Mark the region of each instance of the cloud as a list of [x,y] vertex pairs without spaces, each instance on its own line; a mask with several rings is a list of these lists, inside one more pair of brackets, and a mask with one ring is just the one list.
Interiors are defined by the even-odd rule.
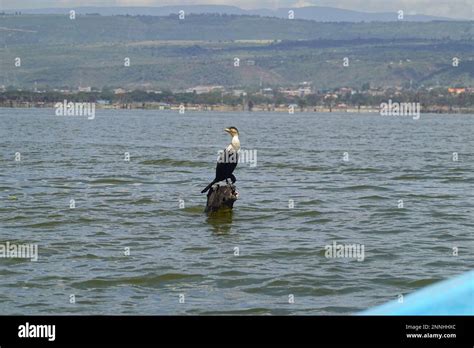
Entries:
[[311,6],[315,5],[313,1],[302,0],[298,0],[297,2],[292,5],[292,7],[298,7],[296,8]]

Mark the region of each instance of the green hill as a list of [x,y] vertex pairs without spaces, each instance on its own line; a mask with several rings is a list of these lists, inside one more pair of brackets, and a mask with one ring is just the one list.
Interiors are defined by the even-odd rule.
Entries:
[[[325,23],[303,20],[290,20],[252,16],[222,15],[190,15],[181,21],[174,15],[165,17],[143,16],[113,16],[81,15],[72,20],[66,16],[52,15],[32,15],[0,16],[2,38],[0,54],[1,59],[0,84],[25,88],[42,87],[113,86],[131,88],[159,88],[180,89],[194,86],[215,84],[227,86],[288,85],[311,80],[318,89],[340,86],[359,86],[369,81],[372,86],[392,86],[410,83],[429,85],[474,85],[473,38],[473,22],[423,22]],[[459,67],[452,67],[453,56],[460,58]],[[21,67],[15,67],[14,62],[17,57],[21,58]],[[343,57],[349,58],[349,67],[343,67]],[[234,67],[235,57],[240,58],[240,67]],[[124,66],[124,58],[130,58],[130,67]]]

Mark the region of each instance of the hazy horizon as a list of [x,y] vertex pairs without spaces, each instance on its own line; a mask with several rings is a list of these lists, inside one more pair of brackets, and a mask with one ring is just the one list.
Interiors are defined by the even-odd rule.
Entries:
[[455,1],[443,0],[397,0],[389,2],[376,0],[286,0],[279,1],[271,0],[248,0],[240,1],[238,5],[235,2],[227,0],[187,0],[177,1],[143,0],[50,0],[39,1],[25,0],[20,4],[15,0],[3,0],[0,5],[2,10],[60,8],[83,7],[150,7],[204,5],[232,6],[244,9],[275,9],[285,7],[290,7],[299,8],[313,6],[330,7],[361,12],[395,12],[402,9],[407,15],[423,15],[445,17],[456,19],[468,19],[472,20],[474,17],[474,4],[471,4],[469,0],[459,0]]

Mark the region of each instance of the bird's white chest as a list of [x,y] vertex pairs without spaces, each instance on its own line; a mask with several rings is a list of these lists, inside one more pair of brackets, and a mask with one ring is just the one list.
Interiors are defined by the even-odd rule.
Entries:
[[231,145],[234,151],[238,152],[240,149],[240,142],[238,136],[236,135],[237,136],[233,136],[231,143]]

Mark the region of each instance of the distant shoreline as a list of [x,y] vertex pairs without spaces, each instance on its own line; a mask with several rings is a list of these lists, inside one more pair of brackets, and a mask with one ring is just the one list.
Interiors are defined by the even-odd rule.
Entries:
[[[192,105],[184,107],[185,112],[253,112],[257,113],[264,112],[274,112],[291,114],[287,107],[267,107],[259,105],[255,105],[251,111],[247,109],[243,110],[242,106],[235,107],[224,105]],[[380,108],[372,106],[351,107],[343,108],[339,107],[327,108],[329,107],[311,106],[313,107],[295,108],[293,113],[374,113],[380,113]],[[96,104],[96,108],[102,110],[144,110],[171,111],[180,112],[180,105],[172,105],[168,107],[162,107],[155,105],[151,105],[139,103],[131,103],[133,104],[111,105],[104,105]],[[422,108],[420,111],[421,114],[470,114],[474,115],[474,108],[448,107],[434,107],[428,108]],[[0,104],[1,109],[55,109],[55,103],[50,103],[39,105],[35,103],[22,103],[11,106]]]

